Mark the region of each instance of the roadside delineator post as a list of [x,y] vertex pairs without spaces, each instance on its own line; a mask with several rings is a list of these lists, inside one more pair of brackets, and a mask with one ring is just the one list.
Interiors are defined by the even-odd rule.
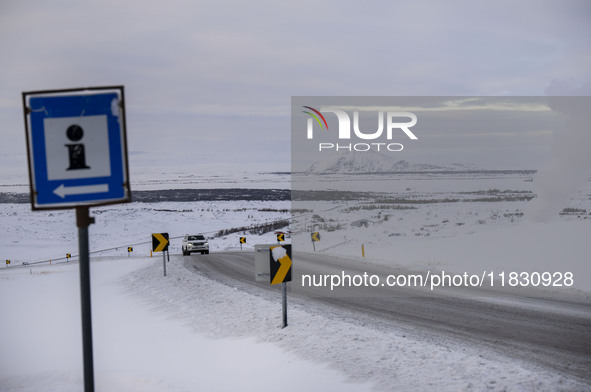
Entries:
[[164,276],[166,276],[166,253],[168,252],[169,240],[169,233],[152,233],[152,252],[162,252],[163,256],[163,266]]
[[282,328],[287,327],[287,282],[292,281],[292,273],[291,244],[286,245],[270,246],[270,285],[282,283],[282,320],[283,318]]
[[314,251],[316,251],[315,244],[315,242],[320,241],[320,233],[318,232],[312,232],[311,235],[311,239],[313,246]]
[[272,285],[282,283],[282,317],[283,319],[282,328],[287,327],[287,282],[292,281],[292,275],[291,244],[283,245],[259,244],[254,245],[255,265],[255,280],[258,282],[268,282]]

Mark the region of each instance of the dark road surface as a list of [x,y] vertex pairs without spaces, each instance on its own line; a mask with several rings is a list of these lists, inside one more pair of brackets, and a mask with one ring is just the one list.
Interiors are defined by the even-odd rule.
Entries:
[[[435,294],[426,290],[417,290],[387,287],[341,287],[331,292],[330,288],[302,287],[302,274],[332,274],[344,271],[348,274],[362,274],[366,272],[384,277],[390,274],[399,274],[405,271],[318,254],[296,253],[293,257],[293,280],[290,284],[290,296],[300,301],[310,301],[318,306],[330,307],[331,312],[339,312],[373,325],[377,328],[405,328],[419,332],[436,340],[449,339],[471,344],[482,349],[491,350],[558,371],[566,376],[573,376],[586,382],[591,382],[591,301],[582,298],[552,295],[545,298],[513,298],[506,293],[474,289],[440,291]],[[265,282],[255,282],[254,254],[250,252],[228,252],[182,258],[188,267],[218,281],[251,290],[278,290]]]

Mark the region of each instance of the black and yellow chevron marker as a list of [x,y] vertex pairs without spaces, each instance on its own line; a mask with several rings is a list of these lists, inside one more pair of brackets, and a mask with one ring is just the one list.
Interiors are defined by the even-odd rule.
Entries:
[[168,250],[169,242],[169,234],[167,233],[153,233],[152,236],[152,248],[153,252],[159,252],[166,251]]
[[292,265],[291,254],[291,245],[270,246],[270,281],[271,285],[292,281],[291,270]]

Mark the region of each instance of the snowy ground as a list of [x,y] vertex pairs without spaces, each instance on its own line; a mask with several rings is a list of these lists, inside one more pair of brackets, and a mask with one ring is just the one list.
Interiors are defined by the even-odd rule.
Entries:
[[[381,331],[350,321],[342,320],[301,303],[290,303],[290,326],[280,329],[280,305],[278,299],[246,293],[209,280],[184,268],[181,257],[174,258],[168,266],[167,277],[163,277],[160,258],[109,258],[92,262],[96,388],[105,391],[275,390],[279,387],[287,391],[319,390],[360,391],[377,390],[421,391],[430,390],[453,391],[459,390],[574,391],[589,388],[564,377],[486,352],[480,352],[468,346],[450,345],[404,330]],[[0,293],[5,300],[0,306],[5,321],[1,328],[0,384],[3,391],[80,391],[82,384],[77,265],[73,264],[58,265],[2,271]]]
[[[364,176],[357,180],[347,181],[347,176],[318,176],[307,182],[305,177],[296,185],[308,189],[334,189],[334,200],[297,200],[292,202],[292,208],[305,211],[294,219],[292,227],[295,233],[293,241],[301,251],[314,251],[351,258],[364,262],[378,263],[420,271],[444,271],[457,273],[544,272],[573,272],[575,284],[558,290],[576,291],[585,296],[591,295],[591,265],[588,261],[591,251],[591,181],[582,184],[580,189],[557,207],[544,205],[530,174],[518,174],[483,176],[476,174],[449,175],[432,178],[417,173],[392,179],[384,176]],[[378,193],[367,194],[363,200],[347,200],[348,192],[366,188]],[[320,232],[321,241],[312,244],[309,232]]]
[[[225,286],[187,270],[175,253],[180,253],[180,235],[201,231],[212,237],[218,230],[271,222],[289,217],[290,202],[234,202],[138,203],[90,209],[97,222],[90,227],[92,273],[96,390],[114,391],[271,390],[324,390],[561,391],[590,390],[590,386],[524,363],[466,345],[439,340],[402,328],[383,331],[296,300],[290,304],[290,326],[280,329],[280,304],[277,298]],[[528,201],[459,201],[421,204],[418,209],[377,211],[362,201],[316,202],[312,213],[300,212],[292,242],[301,244],[301,251],[313,251],[308,231],[319,230],[323,239],[316,244],[318,252],[343,255],[364,262],[385,263],[420,270],[504,269],[567,268],[577,272],[573,294],[588,298],[590,290],[588,281],[591,226],[589,184],[563,206],[576,212],[536,222],[527,220]],[[0,391],[80,391],[82,385],[80,319],[77,263],[65,263],[64,253],[77,254],[77,235],[73,211],[32,212],[27,204],[0,204],[0,218],[7,229],[0,239],[1,258],[11,260],[11,268],[0,268],[0,315]],[[397,189],[405,197],[428,199],[461,197],[472,198],[493,190],[529,191],[531,182],[518,178],[441,181],[414,179],[394,188],[376,179],[367,188]],[[150,258],[150,233],[167,232],[173,237],[167,278],[163,278],[161,255]],[[238,239],[242,232],[209,240],[212,252],[240,249]],[[247,234],[246,253],[257,243],[275,243],[273,232],[262,236]],[[362,218],[371,221],[369,227],[353,227],[349,224]],[[324,223],[312,216],[320,210]],[[128,256],[127,246],[134,246],[134,253]],[[366,257],[361,257],[361,245],[365,245]],[[337,230],[324,225],[342,225]],[[319,189],[331,189],[325,182]]]
[[[162,283],[176,284],[189,278],[177,271],[176,264],[171,264],[168,280],[161,276],[161,264],[149,258],[112,259],[92,262],[93,306],[96,388],[105,391],[182,391],[271,390],[285,383],[284,390],[295,391],[332,388],[338,384],[339,390],[350,391],[369,390],[368,385],[346,384],[345,376],[320,364],[298,358],[273,344],[246,337],[215,338],[213,331],[207,331],[187,317],[172,314],[166,309],[196,308],[202,314],[218,313],[220,304],[233,302],[228,294],[203,307],[199,302],[190,303],[185,297],[176,302],[166,295],[166,306],[156,299],[163,294]],[[77,265],[76,264],[26,269],[2,273],[0,289],[2,295],[12,299],[0,307],[4,320],[12,322],[2,322],[0,387],[1,391],[81,391],[83,383],[81,368],[82,362]],[[146,284],[153,288],[139,296],[133,289]],[[157,283],[154,274],[166,281]]]

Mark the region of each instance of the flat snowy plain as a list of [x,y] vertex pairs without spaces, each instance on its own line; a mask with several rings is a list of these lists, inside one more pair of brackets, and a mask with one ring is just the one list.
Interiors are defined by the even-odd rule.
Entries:
[[[266,202],[229,201],[225,202],[136,203],[90,209],[97,222],[90,227],[95,373],[95,384],[98,391],[227,391],[315,390],[362,391],[374,390],[415,391],[587,391],[591,386],[514,358],[403,329],[385,331],[354,318],[342,318],[339,314],[311,306],[302,300],[289,302],[289,327],[281,329],[280,299],[222,284],[185,268],[180,253],[180,235],[197,231],[213,236],[218,230],[269,222],[290,217],[284,210],[292,207],[288,201]],[[511,270],[571,269],[575,274],[575,286],[564,290],[581,298],[590,299],[588,256],[591,252],[591,205],[589,183],[561,207],[576,213],[529,221],[523,213],[532,201],[447,201],[460,191],[499,194],[491,189],[525,191],[531,188],[530,178],[513,178],[436,180],[422,177],[395,188],[409,197],[442,202],[421,203],[417,209],[393,209],[384,214],[357,201],[316,203],[314,214],[302,215],[291,242],[304,244],[302,251],[313,251],[311,242],[297,240],[309,237],[309,229],[322,232],[317,251],[369,262],[398,265],[417,270]],[[31,212],[28,204],[0,204],[0,215],[6,231],[0,240],[1,258],[11,260],[11,268],[0,268],[0,348],[0,391],[81,391],[83,383],[77,258],[65,263],[64,253],[77,254],[77,234],[73,211]],[[168,231],[173,238],[166,278],[162,273],[162,255],[150,256],[150,233]],[[211,251],[239,250],[239,233],[211,239]],[[250,252],[255,243],[275,243],[273,232],[259,236],[248,234],[244,252]],[[367,188],[394,189],[377,177]],[[351,222],[368,219],[369,227],[351,227]],[[343,182],[343,178],[326,178],[326,182]],[[126,247],[134,246],[134,252],[128,256]],[[50,263],[31,264],[51,259]],[[321,189],[331,189],[325,182]]]

